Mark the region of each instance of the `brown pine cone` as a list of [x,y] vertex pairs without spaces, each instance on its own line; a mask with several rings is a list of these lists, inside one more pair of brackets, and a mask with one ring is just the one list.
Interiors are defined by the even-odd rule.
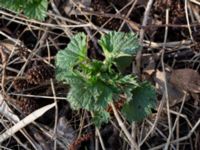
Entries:
[[29,84],[33,84],[36,85],[41,83],[44,82],[44,81],[54,77],[54,70],[51,66],[45,65],[39,65],[34,67],[33,67],[27,71],[26,76],[27,81]]
[[94,134],[93,133],[90,133],[86,134],[77,139],[70,145],[69,150],[76,150],[79,145],[83,142],[88,140],[94,136]]
[[[117,110],[120,110],[123,106],[125,103],[126,99],[124,98],[122,98],[116,102],[114,102],[114,105]],[[113,111],[111,106],[109,105],[106,111],[110,113],[111,114],[113,114]]]
[[[96,0],[92,1],[92,2],[91,6],[94,11],[101,12],[103,16],[93,16],[92,19],[93,23],[98,26],[100,26],[104,25],[105,22],[107,24],[103,27],[107,29],[118,30],[121,25],[122,21],[123,20],[115,18],[111,19],[108,23],[107,21],[111,18],[109,17],[105,17],[103,14],[104,13],[109,13],[107,14],[111,13],[111,14],[113,13],[113,9],[112,8],[107,1],[103,0]],[[128,2],[126,1],[119,1],[121,2],[120,4],[118,0],[117,1],[113,0],[109,0],[112,2],[114,2],[120,5],[120,6],[122,5],[124,5]],[[120,13],[126,15],[129,10],[129,8],[128,8],[124,10]]]
[[121,8],[125,6],[129,1],[130,0],[107,0],[112,3],[116,6],[119,6]]
[[200,51],[200,43],[198,42],[196,42],[191,48],[193,51],[199,53]]
[[[103,13],[110,13],[111,9],[111,7],[109,7],[109,3],[106,2],[108,1],[102,0],[96,0],[92,1],[92,2],[91,6],[95,12],[96,11]],[[106,28],[116,30],[118,29],[120,24],[119,21],[121,21],[117,19],[113,19],[107,23],[105,27]],[[101,26],[109,19],[108,17],[100,16],[94,16],[92,20],[93,20],[93,21],[96,25]]]
[[16,79],[16,81],[15,79],[13,83],[14,89],[18,92],[19,92],[23,90],[28,88],[29,86],[30,88],[30,85],[27,81],[26,79]]
[[109,7],[109,2],[108,4],[106,0],[93,0],[91,4],[91,7],[95,10],[93,11],[105,12],[109,12],[110,8]]
[[20,97],[16,102],[16,104],[15,104],[18,109],[23,113],[22,116],[26,116],[28,115],[37,109],[38,107],[37,101],[33,98],[27,97]]
[[19,48],[18,46],[17,52],[18,50],[18,55],[22,58],[28,58],[29,54],[28,49],[26,47],[20,46]]

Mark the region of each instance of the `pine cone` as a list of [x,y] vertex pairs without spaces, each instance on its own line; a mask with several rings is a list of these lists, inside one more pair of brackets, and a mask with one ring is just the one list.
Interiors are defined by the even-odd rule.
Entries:
[[117,6],[119,6],[121,8],[125,6],[129,1],[130,0],[107,0]]
[[16,104],[15,104],[18,109],[23,113],[22,116],[26,115],[24,116],[26,116],[33,112],[34,111],[38,108],[38,104],[37,104],[35,99],[34,98],[24,97],[20,97],[16,102]]
[[106,3],[108,2],[104,0],[93,0],[91,4],[91,7],[95,10],[93,11],[107,12],[109,11],[109,6],[108,8],[109,4],[110,3]]
[[38,65],[40,66],[36,66],[28,70],[26,74],[26,78],[29,84],[33,84],[36,85],[41,83],[44,82],[44,81],[54,77],[54,69],[52,67],[45,65]]
[[[114,103],[115,108],[118,110],[120,110],[123,106],[125,103],[126,99],[125,98],[121,98],[121,99]],[[108,106],[107,110],[105,110],[111,114],[113,114],[113,111],[111,106]]]
[[[113,19],[108,22],[106,21],[110,19],[110,17],[106,17],[102,15],[103,16],[96,16],[92,18],[92,20],[97,26],[101,26],[105,23],[107,24],[104,27],[107,29],[118,30],[122,22],[122,20],[118,19]],[[112,13],[112,9],[107,1],[103,0],[95,0],[93,1],[92,2],[91,6],[95,12],[96,11],[103,13],[101,14],[106,13]],[[126,13],[129,9],[122,11],[123,14],[127,14]]]
[[28,88],[29,86],[30,88],[30,85],[27,81],[26,79],[16,79],[15,81],[14,79],[13,86],[14,84],[14,89],[18,92],[22,91],[23,90]]
[[22,58],[28,58],[29,54],[28,49],[25,47],[21,46],[16,50],[18,51],[18,55]]
[[79,145],[83,142],[88,140],[94,136],[94,134],[93,133],[89,133],[87,134],[86,134],[77,139],[71,144],[69,149],[72,150],[76,150]]

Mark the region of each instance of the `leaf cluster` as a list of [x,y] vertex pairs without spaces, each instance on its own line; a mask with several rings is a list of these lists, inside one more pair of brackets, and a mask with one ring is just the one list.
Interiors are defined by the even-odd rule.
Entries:
[[[56,79],[70,85],[70,89],[67,95],[67,98],[71,105],[75,109],[85,109],[94,113],[93,119],[94,123],[98,126],[103,122],[108,122],[110,115],[106,110],[110,103],[117,102],[121,94],[126,95],[126,103],[122,109],[122,112],[129,121],[133,121],[140,120],[151,112],[151,108],[155,106],[155,92],[151,85],[145,82],[141,83],[137,80],[135,76],[131,74],[125,76],[123,73],[124,68],[130,65],[133,57],[139,49],[138,41],[136,35],[132,33],[116,32],[114,31],[102,36],[99,41],[99,44],[102,48],[105,59],[102,61],[95,59],[89,59],[87,55],[87,36],[83,33],[79,33],[72,37],[70,42],[67,47],[63,50],[58,52],[56,56]],[[126,64],[120,63],[126,61]]]
[[48,0],[0,0],[0,7],[2,7],[8,9],[9,9],[18,13],[23,12],[27,17],[39,20],[43,20],[45,19],[48,5]]

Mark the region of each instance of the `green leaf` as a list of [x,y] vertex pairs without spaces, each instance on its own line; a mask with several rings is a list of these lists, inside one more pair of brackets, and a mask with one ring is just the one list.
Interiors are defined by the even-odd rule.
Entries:
[[[77,35],[73,36],[70,42],[67,47],[67,48],[62,51],[59,52],[57,57],[56,59],[58,63],[57,64],[58,67],[63,68],[71,68],[77,64],[77,63],[81,63],[82,61],[87,60],[87,46],[86,35],[83,33],[78,33]],[[64,62],[61,62],[62,61]]]
[[27,17],[34,19],[40,20],[44,20],[46,16],[48,5],[48,0],[0,0],[0,7],[1,7],[15,11],[17,13],[23,12]]
[[89,89],[87,89],[87,87],[83,84],[78,84],[80,85],[75,85],[71,86],[67,96],[67,100],[69,101],[72,108],[77,110],[81,108],[88,110],[92,109],[94,107],[90,105],[94,103],[92,103],[92,94],[91,94]]
[[29,17],[29,18],[33,18],[39,20],[44,20],[46,16],[48,4],[48,1],[46,0],[35,0],[33,1],[28,3],[24,6],[24,10],[23,10],[25,15]]
[[126,97],[126,101],[129,102],[132,98],[132,94],[133,96],[132,92],[134,89],[140,86],[140,84],[137,79],[136,76],[132,75],[124,75],[126,76],[121,76],[117,81],[116,80],[117,84],[119,84],[122,92]]
[[87,60],[87,49],[86,36],[84,33],[80,33],[76,35],[71,39],[71,40],[66,49],[63,50],[58,52],[56,56],[56,76],[57,80],[62,80],[65,78],[65,74],[68,72],[72,72],[74,66],[78,64],[78,63],[82,63],[82,61]]
[[11,10],[19,12],[20,10],[23,6],[23,4],[21,0],[0,0],[0,7],[6,8]]
[[76,109],[82,108],[91,111],[96,111],[104,109],[108,108],[107,107],[109,102],[112,101],[112,93],[113,93],[111,88],[102,82],[98,80],[97,81],[93,81],[93,83],[87,83],[90,81],[83,81],[82,79],[82,82],[71,84],[71,87],[69,92],[67,98],[73,108]]
[[68,61],[67,57],[65,57],[67,54],[67,52],[63,50],[61,51],[59,51],[56,56],[56,79],[60,81],[64,80],[65,78],[66,71],[67,73],[69,70],[68,66],[66,65]]
[[108,61],[111,58],[116,58],[126,56],[131,56],[137,53],[139,46],[137,38],[135,34],[133,33],[127,33],[112,31],[105,35],[100,38],[99,43],[103,50],[105,56]]
[[94,60],[90,63],[90,64],[89,68],[90,66],[89,70],[91,75],[97,75],[100,71],[102,68],[104,64],[103,65],[102,61]]
[[136,53],[139,47],[136,36],[132,33],[110,32],[110,33],[102,37],[99,42],[103,49],[105,56],[106,57],[104,61],[92,59],[87,58],[87,41],[85,33],[80,33],[74,36],[71,40],[66,49],[58,52],[56,56],[56,79],[70,85],[70,88],[67,97],[68,100],[73,109],[85,109],[94,113],[93,120],[96,126],[100,127],[103,122],[107,122],[110,116],[106,110],[108,107],[109,103],[115,100],[117,101],[120,94],[126,95],[126,103],[123,108],[122,111],[126,118],[131,121],[139,120],[146,116],[151,112],[151,108],[155,106],[155,91],[149,84],[145,83],[140,83],[134,75],[124,75],[119,71],[115,70],[115,65],[120,70],[125,68],[129,65],[132,60],[132,56]]
[[121,56],[123,57],[119,57],[114,60],[116,63],[116,65],[118,69],[120,72],[124,72],[125,71],[127,67],[129,67],[132,62],[133,62],[133,58],[129,56]]
[[92,119],[92,121],[95,125],[96,127],[100,128],[101,124],[104,123],[108,123],[108,122],[110,118],[110,117],[109,113],[104,110],[100,110],[102,111],[94,111],[94,115]]
[[138,79],[136,78],[137,77],[131,74],[129,75],[125,75],[123,76],[121,75],[116,82],[119,84],[124,85],[131,85],[133,89],[134,88],[136,87],[139,86]]
[[79,75],[72,72],[73,73],[68,72],[70,73],[67,72],[62,74],[61,73],[56,75],[57,80],[62,81],[67,84],[72,85],[76,84],[79,85],[83,83],[84,81],[85,83],[85,79]]
[[94,96],[95,101],[95,105],[96,105],[102,108],[106,109],[108,105],[108,103],[112,101],[112,99],[114,91],[112,90],[113,89],[108,86],[110,85],[107,85],[104,83],[100,81],[96,82],[93,86],[92,92]]
[[126,118],[127,120],[131,122],[134,121],[140,121],[144,118],[150,114],[151,114],[153,108],[155,108],[156,104],[156,95],[155,90],[149,83],[145,82],[138,87],[136,88],[132,91],[132,100],[131,100],[124,105],[121,111],[122,111],[122,113]]

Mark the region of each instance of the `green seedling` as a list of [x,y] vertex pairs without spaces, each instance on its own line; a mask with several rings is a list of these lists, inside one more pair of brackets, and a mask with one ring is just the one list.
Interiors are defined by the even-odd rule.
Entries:
[[127,66],[130,66],[135,54],[136,54],[139,49],[138,39],[134,33],[129,33],[117,32],[113,31],[106,34],[101,37],[99,41],[99,45],[101,46],[103,54],[106,57],[103,61],[95,59],[90,59],[87,55],[88,48],[87,45],[87,36],[83,33],[79,33],[72,37],[71,41],[65,49],[58,52],[56,56],[56,79],[71,86],[67,95],[67,99],[70,103],[72,108],[77,110],[80,109],[84,109],[89,111],[93,113],[93,120],[96,126],[100,126],[104,122],[108,122],[110,118],[110,114],[106,111],[111,103],[118,103],[120,95],[124,95],[126,99],[125,103],[122,108],[121,111],[125,118],[130,122],[135,121],[139,121],[151,113],[152,108],[154,108],[156,104],[156,96],[154,88],[147,82],[141,82],[137,79],[135,75],[131,74],[124,74],[123,71]]

